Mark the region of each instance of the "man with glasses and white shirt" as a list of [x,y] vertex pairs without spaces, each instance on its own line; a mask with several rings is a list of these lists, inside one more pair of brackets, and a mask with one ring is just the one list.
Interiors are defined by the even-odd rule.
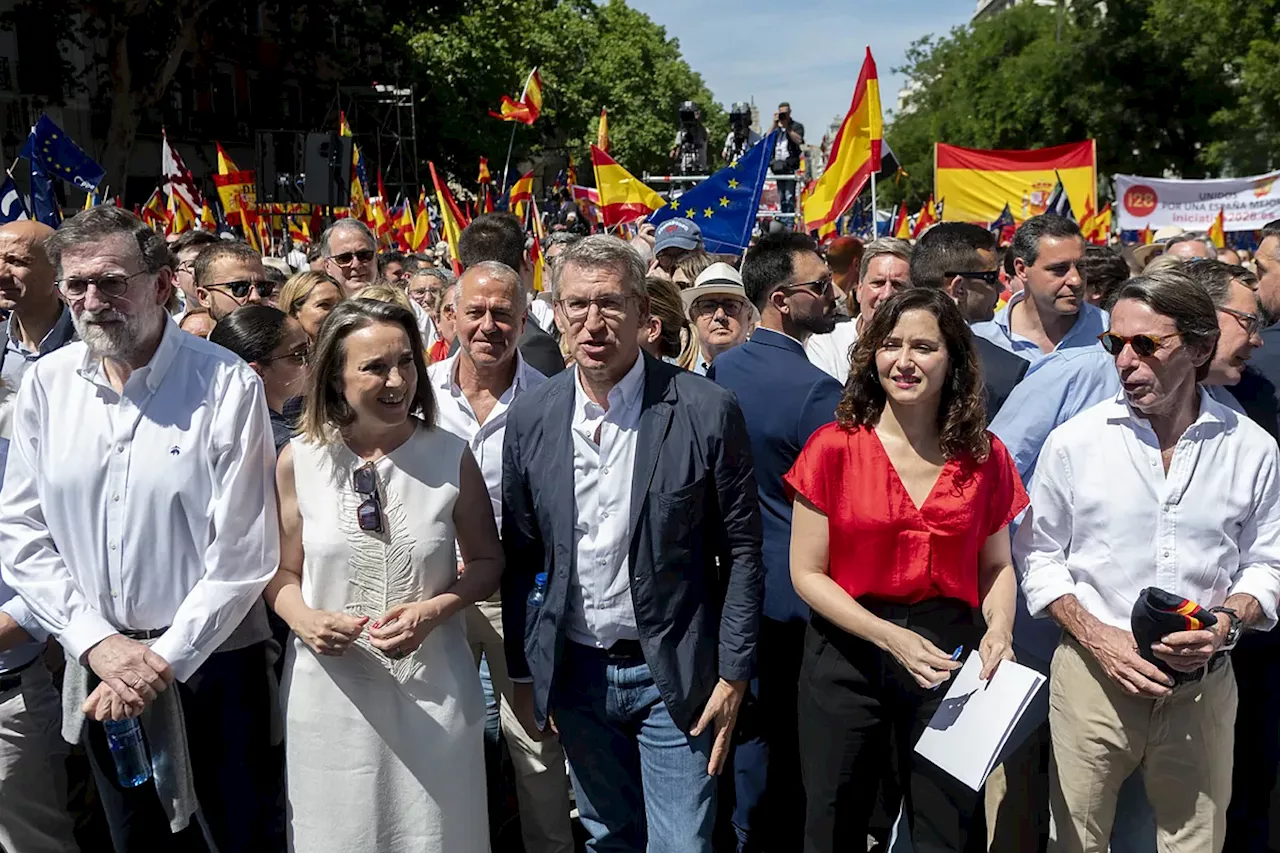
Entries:
[[320,241],[321,254],[324,260],[324,270],[342,285],[346,296],[350,297],[362,287],[374,283],[377,279],[377,241],[372,231],[364,223],[352,218],[344,218],[337,221],[323,232]]
[[[68,655],[63,687],[63,737],[85,745],[116,850],[204,850],[206,832],[218,850],[279,849],[283,843],[279,751],[272,748],[269,632],[261,593],[276,570],[279,554],[273,480],[274,454],[266,400],[258,376],[234,354],[179,330],[163,309],[173,285],[172,256],[159,236],[130,212],[105,204],[68,219],[46,244],[81,339],[36,362],[19,391],[5,481],[0,496],[0,571],[43,628],[55,637]],[[150,748],[154,778],[136,787],[120,785],[102,721],[139,717]]]
[[[438,426],[467,442],[482,472],[499,526],[502,518],[502,453],[508,410],[518,396],[542,384],[546,378],[524,361],[516,345],[526,321],[526,292],[518,272],[498,261],[482,261],[469,268],[454,285],[458,351],[428,368],[438,407]],[[478,662],[483,653],[499,710],[501,731],[507,743],[515,773],[522,840],[527,853],[572,853],[574,846],[564,754],[554,733],[537,740],[527,732],[515,714],[513,685],[508,675],[502,630],[501,594],[497,593],[466,611],[467,637]]]
[[[1221,331],[1214,304],[1201,285],[1173,270],[1132,279],[1120,287],[1103,345],[1114,358],[1122,392],[1053,429],[1041,451],[1030,491],[1031,506],[1014,540],[1029,612],[1052,617],[1065,631],[1051,663],[1049,720],[1054,754],[1049,796],[1058,834],[1050,851],[1106,850],[1121,784],[1141,765],[1161,850],[1221,851],[1230,794],[1237,689],[1228,654],[1243,629],[1270,630],[1275,624],[1280,581],[1280,449],[1261,427],[1214,399],[1199,383],[1206,375]],[[1132,632],[1134,604],[1149,586],[1210,609],[1214,620],[1202,629],[1172,631],[1141,650]]]
[[208,310],[215,323],[242,305],[264,303],[274,295],[276,285],[269,281],[260,255],[245,243],[237,241],[221,241],[201,249],[194,262],[194,281],[200,304]]
[[[1106,313],[1086,300],[1083,267],[1086,246],[1078,225],[1072,220],[1050,213],[1028,219],[1015,233],[1010,250],[1014,258],[1014,274],[1024,285],[990,321],[974,323],[973,333],[1034,364],[1045,354],[1058,349],[1093,346],[1106,325]],[[999,296],[998,283],[993,292]]]

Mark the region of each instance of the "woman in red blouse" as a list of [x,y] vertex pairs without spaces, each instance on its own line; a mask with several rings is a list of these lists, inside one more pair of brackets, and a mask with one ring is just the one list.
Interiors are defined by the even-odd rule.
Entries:
[[987,679],[1002,660],[1010,659],[1016,588],[1007,525],[1028,503],[1011,457],[999,440],[986,432],[980,367],[968,328],[952,299],[938,289],[905,290],[882,305],[854,348],[850,375],[834,423],[815,431],[785,479],[795,494],[790,569],[796,590],[812,609],[799,685],[800,755],[807,800],[805,853],[860,849],[882,779],[902,789],[906,823],[918,853],[964,850],[978,796],[913,754],[913,747],[945,695],[945,684],[970,652],[977,650]]

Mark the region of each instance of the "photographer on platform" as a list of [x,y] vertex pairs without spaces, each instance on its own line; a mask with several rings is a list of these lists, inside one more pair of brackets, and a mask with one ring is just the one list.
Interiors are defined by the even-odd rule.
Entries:
[[[801,157],[801,149],[804,142],[804,125],[792,120],[790,103],[784,102],[778,106],[771,129],[779,129],[783,131],[777,138],[776,147],[770,169],[774,175],[793,175],[798,171]],[[795,213],[796,185],[795,180],[781,180],[777,182],[781,209],[785,213]]]
[[706,174],[707,166],[708,134],[702,123],[700,109],[693,101],[685,101],[679,108],[680,127],[670,154],[676,173],[686,175]]
[[732,105],[729,116],[731,129],[725,141],[722,151],[722,157],[725,162],[729,163],[742,157],[762,138],[760,134],[751,128],[752,119],[750,105],[744,102],[737,102]]

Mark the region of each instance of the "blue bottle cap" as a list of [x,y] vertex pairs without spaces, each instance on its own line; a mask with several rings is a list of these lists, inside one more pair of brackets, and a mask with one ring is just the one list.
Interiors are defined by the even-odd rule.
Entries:
[[540,572],[535,575],[535,586],[545,586],[547,583],[547,576],[546,572]]

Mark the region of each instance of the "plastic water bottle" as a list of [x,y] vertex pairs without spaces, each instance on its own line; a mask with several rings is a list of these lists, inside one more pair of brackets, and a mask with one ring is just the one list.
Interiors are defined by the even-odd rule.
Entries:
[[547,584],[547,575],[544,571],[536,574],[534,587],[530,592],[527,599],[527,603],[529,607],[540,608],[545,602]]
[[117,779],[120,785],[127,788],[135,788],[143,784],[152,777],[152,769],[145,740],[138,718],[119,721],[103,721],[108,745],[115,764]]

